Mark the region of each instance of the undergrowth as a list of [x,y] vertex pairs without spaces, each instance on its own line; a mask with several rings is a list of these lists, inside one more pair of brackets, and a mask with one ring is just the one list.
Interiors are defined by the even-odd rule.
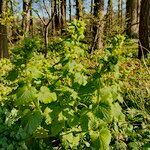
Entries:
[[81,21],[74,20],[68,28],[68,36],[57,41],[52,41],[49,45],[49,52],[46,59],[41,52],[41,44],[39,39],[26,39],[15,47],[12,51],[12,60],[4,59],[0,61],[0,148],[9,150],[18,149],[22,150],[25,149],[83,149],[88,150],[92,149],[99,150],[116,149],[120,150],[127,149],[146,149],[150,148],[150,128],[149,124],[150,120],[149,113],[149,75],[147,70],[148,66],[148,58],[146,61],[147,67],[140,61],[127,54],[132,54],[132,50],[129,52],[124,51],[126,43],[124,37],[119,35],[113,38],[108,44],[102,53],[96,52],[91,57],[88,53],[88,46],[83,44],[85,24]]

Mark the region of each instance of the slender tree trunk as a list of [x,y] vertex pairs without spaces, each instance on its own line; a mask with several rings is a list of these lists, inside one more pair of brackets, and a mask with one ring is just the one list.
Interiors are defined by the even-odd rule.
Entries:
[[72,17],[72,9],[71,0],[69,0],[69,19],[71,23]]
[[59,29],[59,22],[60,24],[59,20],[59,16],[58,3],[57,2],[59,1],[55,0],[54,1],[54,9],[55,17],[54,15],[55,25],[55,30],[58,31]]
[[58,0],[57,6],[58,14],[58,31],[60,31],[61,27],[61,0]]
[[150,51],[150,0],[141,0],[140,18],[139,31],[139,47],[138,58],[141,59],[143,55],[144,56],[147,57],[147,55]]
[[[11,29],[11,42],[14,43],[18,41],[19,39],[19,35],[18,37],[19,33],[19,30],[17,24],[17,20],[18,19],[14,18],[13,19],[11,23],[12,24]],[[13,13],[13,16],[15,16],[14,5],[13,7],[13,2],[14,1],[10,0],[10,10],[12,15]]]
[[[140,6],[141,0],[137,0],[137,16],[136,20],[137,18],[137,24],[139,22],[140,18]],[[138,26],[139,28],[139,23]]]
[[29,33],[33,38],[34,34],[33,31],[34,33],[33,29],[34,31],[33,24],[33,19],[32,6],[32,0],[29,1],[31,1],[31,5],[30,8],[31,6],[30,11],[30,22],[29,29]]
[[66,0],[62,0],[61,5],[61,33],[63,33],[64,28],[66,24]]
[[[56,34],[55,23],[55,14],[52,20],[52,35],[54,36]],[[51,0],[51,14],[52,16],[55,12],[56,14],[55,9],[55,1],[53,0]]]
[[123,28],[123,11],[122,13],[123,9],[123,1],[122,0],[118,0],[118,24],[120,27],[121,32]]
[[[0,59],[3,58],[8,58],[9,57],[8,50],[8,46],[7,31],[7,25],[4,25],[0,23]],[[0,13],[1,17],[0,18],[4,19],[3,18],[4,16],[3,12],[4,13],[7,7],[7,3],[6,0],[0,0]]]
[[90,11],[92,15],[93,13],[93,4],[94,4],[93,0],[91,0],[91,10]]
[[45,49],[44,53],[45,57],[47,56],[48,46],[48,27],[50,26],[46,25],[44,27],[44,41]]
[[112,0],[108,0],[107,12],[106,17],[105,31],[105,33],[107,37],[111,37],[113,29],[113,13],[114,15],[113,6]]
[[[94,9],[94,0],[91,0],[91,10],[90,11],[91,15],[93,15]],[[93,33],[93,19],[91,17],[90,24],[90,33]],[[93,36],[92,34],[91,36]]]
[[139,0],[127,0],[126,5],[126,12],[127,28],[126,33],[131,39],[131,37],[136,38],[138,35],[138,22],[139,18],[138,20],[139,16],[138,14],[139,10]]
[[83,15],[83,0],[76,0],[76,15],[78,20],[82,19]]

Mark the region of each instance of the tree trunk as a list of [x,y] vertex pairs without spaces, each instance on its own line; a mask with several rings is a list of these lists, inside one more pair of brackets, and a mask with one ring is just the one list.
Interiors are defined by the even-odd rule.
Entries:
[[30,20],[31,16],[30,11],[31,13],[30,9],[31,11],[31,6],[32,0],[23,0],[23,8],[22,23],[22,35],[25,36],[26,36],[27,33],[29,33],[30,27]]
[[58,14],[58,31],[60,31],[61,27],[61,0],[57,0],[58,2],[57,6]]
[[59,20],[60,22],[59,18],[59,14],[58,3],[57,2],[59,1],[55,0],[54,1],[54,9],[55,17],[54,15],[55,25],[55,30],[58,31],[59,29],[59,25],[60,23]]
[[71,23],[72,17],[72,9],[71,0],[69,0],[69,17]]
[[[52,20],[52,35],[54,36],[56,32],[55,27],[55,14]],[[53,15],[55,12],[56,14],[55,9],[55,1],[53,0],[51,0],[51,14]]]
[[139,31],[139,47],[138,58],[141,59],[143,55],[144,56],[147,57],[147,55],[150,51],[150,0],[141,0],[140,18]]
[[78,20],[82,19],[83,15],[83,0],[76,0],[76,15]]
[[[137,0],[137,16],[136,20],[137,18],[137,22],[138,24],[140,19],[140,6],[141,0]],[[138,25],[138,29],[139,28],[139,24]]]
[[106,17],[105,31],[105,35],[108,37],[111,37],[112,36],[113,26],[113,16],[114,12],[113,9],[113,5],[112,0],[108,0],[107,12]]
[[126,5],[126,12],[127,28],[126,33],[128,37],[133,38],[137,38],[138,36],[138,26],[139,14],[138,16],[139,12],[139,0],[127,0]]
[[62,0],[61,3],[61,33],[63,33],[64,28],[66,24],[66,0]]
[[123,9],[123,1],[122,0],[118,0],[118,24],[120,27],[121,32],[123,28],[123,11],[122,13]]
[[93,2],[94,4],[93,0],[91,0],[91,8],[90,13],[93,14]]
[[[9,57],[8,50],[8,46],[7,31],[7,26],[0,23],[0,59],[3,58],[8,58]],[[4,16],[4,14],[2,13],[4,13],[7,6],[6,7],[7,3],[6,0],[0,0],[0,13],[2,20]]]
[[[17,18],[13,18],[11,22],[11,37],[10,41],[13,43],[17,42],[19,39],[19,35],[18,37],[19,33],[19,26],[18,28],[17,23],[18,25],[17,20],[18,22]],[[10,10],[12,15],[13,13],[13,16],[15,16],[14,5],[13,6],[13,1],[10,1]]]
[[34,34],[33,31],[34,33],[33,29],[34,31],[33,24],[33,18],[32,5],[32,0],[29,1],[31,1],[31,5],[30,8],[31,6],[30,11],[30,22],[29,29],[29,33],[33,38]]
[[94,27],[94,37],[96,38],[95,42],[96,41],[95,45],[95,49],[102,49],[103,47],[103,30],[104,26],[103,22],[104,16],[104,0],[95,0],[94,3],[94,15],[96,18],[97,19],[96,24]]
[[48,45],[48,27],[50,26],[46,25],[44,27],[44,41],[45,49],[44,53],[45,57],[47,57]]

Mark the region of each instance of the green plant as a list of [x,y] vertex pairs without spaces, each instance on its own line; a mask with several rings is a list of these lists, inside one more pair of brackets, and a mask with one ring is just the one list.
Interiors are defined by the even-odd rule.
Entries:
[[[0,107],[0,138],[2,142],[0,140],[0,147],[7,149],[75,149],[97,149],[95,150],[120,149],[130,147],[134,137],[141,135],[140,133],[137,135],[133,135],[131,131],[136,132],[136,130],[130,128],[134,118],[130,112],[123,112],[121,105],[124,107],[123,99],[121,91],[122,83],[122,73],[120,67],[122,63],[122,48],[124,40],[124,37],[120,36],[116,36],[102,54],[89,57],[86,51],[86,45],[80,42],[84,37],[85,24],[81,21],[74,20],[70,25],[68,29],[68,36],[64,39],[60,39],[60,45],[53,50],[53,43],[49,48],[48,56],[46,59],[39,51],[40,48],[39,41],[26,41],[14,50],[14,60],[11,62],[7,60],[2,60],[0,63],[0,71],[3,72],[0,86],[4,87],[8,90],[1,92]],[[91,59],[89,61],[94,62],[94,67],[90,68],[87,63],[87,59]],[[142,147],[147,142],[143,142],[140,146]],[[132,134],[132,140],[128,139]],[[130,141],[130,145],[127,144]]]

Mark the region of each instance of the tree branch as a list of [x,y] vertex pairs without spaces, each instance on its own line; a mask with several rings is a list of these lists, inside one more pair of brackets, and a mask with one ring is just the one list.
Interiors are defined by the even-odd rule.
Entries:
[[132,24],[121,33],[122,34],[123,34],[129,29],[133,26],[139,24],[139,22],[135,22],[137,23]]

